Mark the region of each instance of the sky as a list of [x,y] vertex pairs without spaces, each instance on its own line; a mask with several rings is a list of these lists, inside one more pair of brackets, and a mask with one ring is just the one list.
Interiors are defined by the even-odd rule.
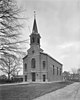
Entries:
[[[22,30],[23,34],[23,38],[28,39],[29,39],[29,35],[31,34],[32,30],[33,23],[34,17],[34,11],[36,11],[36,16],[38,31],[41,36],[41,48],[47,53],[55,59],[62,63],[63,65],[63,70],[70,71],[71,71],[72,68],[79,68],[80,66],[80,0],[17,0],[19,6],[23,9],[24,9],[24,13],[23,16],[27,19],[24,23],[24,29]],[[27,50],[26,48],[26,53],[29,46],[29,44],[26,44]]]

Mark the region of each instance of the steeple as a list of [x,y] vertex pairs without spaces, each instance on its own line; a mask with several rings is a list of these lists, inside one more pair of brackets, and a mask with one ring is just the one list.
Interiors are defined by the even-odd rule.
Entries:
[[34,34],[38,33],[37,25],[36,20],[36,12],[34,10],[34,20],[32,32]]
[[30,36],[30,44],[31,46],[35,45],[40,47],[40,38],[41,38],[39,33],[38,32],[36,20],[36,15],[34,10],[34,20],[32,32]]

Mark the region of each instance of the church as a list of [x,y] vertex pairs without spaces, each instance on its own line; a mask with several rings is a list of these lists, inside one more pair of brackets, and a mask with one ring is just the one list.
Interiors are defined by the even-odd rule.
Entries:
[[23,58],[23,81],[26,82],[49,82],[58,81],[62,81],[62,64],[56,60],[46,53],[44,53],[42,49],[40,47],[40,41],[41,37],[39,33],[38,34],[38,30],[36,21],[36,17],[34,14],[34,19],[32,32],[30,36],[30,47],[27,51],[27,55]]

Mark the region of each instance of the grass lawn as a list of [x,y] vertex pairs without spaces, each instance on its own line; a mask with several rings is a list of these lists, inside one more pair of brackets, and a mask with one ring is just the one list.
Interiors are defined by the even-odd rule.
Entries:
[[6,86],[1,86],[0,89],[0,100],[31,100],[35,98],[45,94],[56,90],[64,87],[67,85],[71,84],[73,82],[59,82],[55,83],[37,83],[25,84],[15,85],[11,86],[13,85],[8,86],[10,85]]

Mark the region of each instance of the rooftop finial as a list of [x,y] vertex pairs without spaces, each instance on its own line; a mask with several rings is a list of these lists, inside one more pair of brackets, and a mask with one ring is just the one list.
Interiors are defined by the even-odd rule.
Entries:
[[36,19],[36,11],[34,11],[34,19]]

